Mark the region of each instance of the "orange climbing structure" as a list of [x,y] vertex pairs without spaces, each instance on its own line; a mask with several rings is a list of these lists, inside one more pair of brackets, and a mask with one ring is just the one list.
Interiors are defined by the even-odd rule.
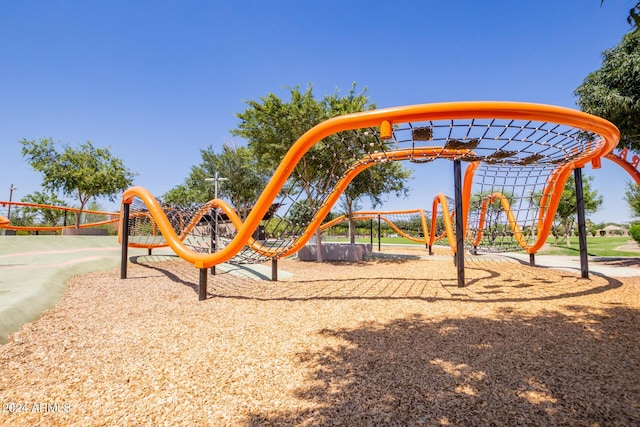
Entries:
[[[121,223],[124,265],[127,246],[150,247],[165,245],[200,270],[206,297],[206,279],[202,271],[224,262],[242,262],[243,257],[254,261],[275,260],[295,253],[312,238],[351,181],[365,169],[399,161],[418,163],[447,160],[454,164],[455,206],[451,207],[444,194],[436,195],[432,208],[429,234],[425,217],[423,238],[428,245],[445,236],[457,258],[459,283],[464,283],[463,250],[465,246],[477,250],[490,249],[508,241],[511,249],[516,248],[532,254],[539,250],[548,237],[564,186],[570,173],[589,164],[599,168],[601,158],[611,153],[620,138],[617,128],[607,120],[575,110],[548,105],[511,102],[454,102],[397,107],[344,115],[327,120],[310,129],[291,146],[244,221],[226,201],[215,199],[180,220],[143,187],[133,187],[124,192]],[[224,216],[224,231],[208,241],[206,232],[195,237],[194,231],[201,228],[208,211],[210,216]],[[311,162],[309,157],[326,159],[323,173],[311,179],[299,170]],[[305,205],[309,214],[304,221],[295,220],[289,209]],[[446,229],[437,233],[435,219],[439,210]],[[462,178],[462,162],[467,165]]]

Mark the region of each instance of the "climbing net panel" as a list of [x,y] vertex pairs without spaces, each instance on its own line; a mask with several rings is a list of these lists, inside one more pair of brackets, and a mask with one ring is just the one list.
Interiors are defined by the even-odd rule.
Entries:
[[[473,175],[473,185],[470,199],[466,241],[466,246],[474,252],[501,252],[525,250],[535,244],[540,230],[539,221],[543,195],[554,169],[554,165],[506,165],[482,163]],[[547,196],[549,198],[553,196],[553,192],[562,191],[562,187],[552,186]]]
[[[144,208],[130,214],[130,221],[145,220],[147,225],[129,227],[129,233],[142,245],[141,234],[159,236],[197,267],[207,267],[224,261],[253,262],[280,258],[294,253],[309,241],[352,180],[366,178],[366,169],[391,167],[395,161],[426,163],[441,159],[460,161],[466,164],[462,204],[466,227],[464,232],[467,246],[483,250],[537,250],[546,237],[569,171],[591,162],[597,166],[600,157],[613,149],[619,136],[614,126],[604,120],[575,110],[534,104],[500,102],[431,104],[370,111],[333,118],[309,130],[290,148],[247,217],[242,222],[233,207],[218,199],[203,206],[177,212],[162,208],[155,198],[139,187],[128,190],[122,198],[128,204],[137,196]],[[440,208],[447,235],[452,235],[450,208]],[[212,245],[210,235],[212,221],[217,224],[217,244]],[[153,238],[145,244],[155,244]]]

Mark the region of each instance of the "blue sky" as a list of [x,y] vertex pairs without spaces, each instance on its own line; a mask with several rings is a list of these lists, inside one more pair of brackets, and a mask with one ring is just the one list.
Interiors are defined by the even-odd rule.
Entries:
[[[318,99],[339,87],[345,94],[355,80],[360,88],[367,87],[370,98],[379,108],[411,104],[469,100],[501,100],[535,102],[577,108],[573,91],[587,75],[601,66],[601,52],[616,45],[629,29],[625,19],[635,0],[606,0],[601,8],[600,0],[472,1],[291,1],[0,1],[0,200],[8,200],[10,184],[15,184],[14,201],[41,189],[42,176],[32,170],[21,155],[19,140],[48,137],[74,146],[90,140],[97,146],[107,147],[138,175],[135,182],[159,196],[185,180],[192,166],[200,163],[200,149],[234,141],[229,131],[237,126],[236,114],[245,110],[245,101],[272,94],[287,97],[287,87],[312,83]],[[416,170],[409,199],[389,200],[384,209],[428,207],[437,192],[453,193],[451,162],[444,161],[421,165],[406,164]],[[586,169],[584,174],[595,175],[594,187],[606,198],[602,209],[589,217],[596,221],[627,221],[632,217],[623,196],[627,175],[617,166],[605,159],[601,170]],[[103,207],[117,209],[117,205],[101,199]]]

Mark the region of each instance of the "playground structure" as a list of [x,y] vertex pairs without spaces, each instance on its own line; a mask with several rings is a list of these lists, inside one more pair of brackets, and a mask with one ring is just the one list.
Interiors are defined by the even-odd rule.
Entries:
[[[354,222],[361,221],[371,221],[371,231],[373,228],[373,220],[377,220],[378,224],[378,238],[381,234],[381,222],[384,222],[396,235],[416,243],[422,243],[428,246],[430,242],[427,222],[428,218],[424,209],[415,209],[411,210],[387,211],[355,211],[351,216]],[[330,221],[323,223],[320,228],[321,231],[326,231],[344,222],[348,222],[350,218],[346,215],[340,215]],[[374,235],[372,230],[371,236]]]
[[[35,232],[56,233],[74,229],[76,217],[80,212],[79,208],[13,201],[0,201],[0,229],[9,230],[17,232]],[[120,220],[120,213],[91,210],[82,210],[79,229],[93,229],[111,224],[117,224]],[[16,218],[20,219],[15,223]]]
[[[258,262],[269,260],[276,266],[277,260],[295,253],[310,240],[350,182],[363,170],[396,161],[426,163],[437,160],[448,160],[453,163],[454,183],[454,206],[450,209],[448,199],[441,194],[434,199],[429,237],[439,235],[433,222],[439,212],[445,229],[444,233],[454,254],[459,286],[464,286],[464,251],[523,250],[533,256],[547,240],[566,180],[572,171],[576,176],[577,194],[582,195],[581,168],[590,163],[598,169],[602,157],[611,152],[619,140],[618,129],[608,121],[576,110],[546,105],[510,102],[458,102],[418,105],[375,110],[335,117],[308,130],[289,150],[244,221],[228,203],[216,198],[202,206],[187,209],[164,206],[143,187],[133,187],[123,193],[121,224],[122,260],[121,277],[126,279],[127,247],[170,246],[174,252],[200,270],[199,299],[206,299],[207,269],[224,262]],[[579,210],[578,227],[584,229],[584,210]],[[467,164],[463,179],[462,162]]]

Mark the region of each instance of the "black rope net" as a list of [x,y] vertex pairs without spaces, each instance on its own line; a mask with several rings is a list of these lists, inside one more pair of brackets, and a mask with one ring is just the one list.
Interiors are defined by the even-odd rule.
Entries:
[[[581,129],[559,124],[526,120],[492,119],[449,119],[421,122],[411,122],[394,125],[390,139],[381,139],[379,128],[364,128],[335,133],[316,143],[293,168],[293,172],[275,199],[257,229],[253,230],[253,239],[230,261],[236,263],[255,263],[283,256],[300,245],[302,236],[306,239],[314,232],[308,230],[311,223],[332,204],[343,190],[339,186],[344,177],[365,166],[385,168],[395,161],[425,163],[441,159],[458,159],[465,162],[481,162],[473,177],[466,241],[467,246],[480,251],[508,251],[522,249],[521,241],[531,243],[538,232],[539,198],[549,177],[561,165],[593,153],[595,141],[602,138]],[[201,253],[214,252],[223,248],[235,237],[237,230],[221,210],[205,206],[164,206],[164,210],[176,233],[188,248]],[[139,199],[131,205],[130,222],[130,241],[142,245],[161,245],[164,240],[155,222]],[[482,206],[487,197],[491,197],[484,212],[484,224],[480,223]],[[452,194],[452,189],[443,188],[442,192]],[[438,224],[445,224],[443,216]],[[442,228],[436,234],[442,236]]]

